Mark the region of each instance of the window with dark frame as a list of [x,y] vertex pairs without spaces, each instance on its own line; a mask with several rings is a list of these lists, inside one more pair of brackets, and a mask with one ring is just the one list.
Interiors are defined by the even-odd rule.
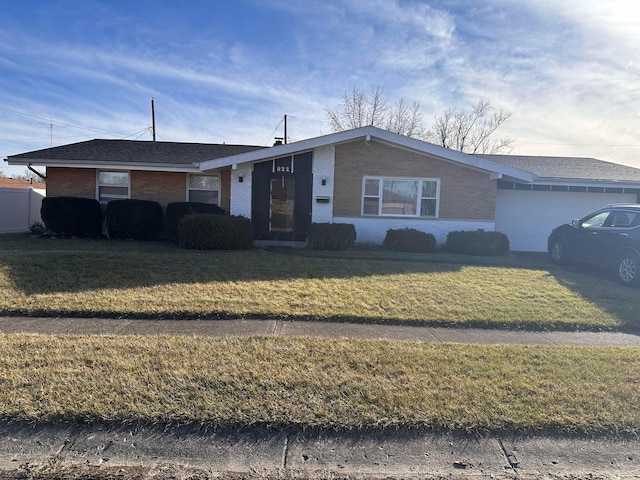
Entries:
[[220,183],[218,175],[189,175],[188,184],[188,193],[187,197],[189,202],[195,202],[219,205],[220,201],[219,195],[220,193]]
[[104,170],[102,171],[98,171],[97,180],[97,194],[99,202],[107,202],[118,199],[128,199],[130,196],[130,176],[128,171],[108,171]]

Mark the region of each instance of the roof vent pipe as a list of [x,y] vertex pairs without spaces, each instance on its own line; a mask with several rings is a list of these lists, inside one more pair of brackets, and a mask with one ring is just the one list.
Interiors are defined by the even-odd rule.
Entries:
[[274,147],[275,146],[283,145],[283,137],[275,137]]

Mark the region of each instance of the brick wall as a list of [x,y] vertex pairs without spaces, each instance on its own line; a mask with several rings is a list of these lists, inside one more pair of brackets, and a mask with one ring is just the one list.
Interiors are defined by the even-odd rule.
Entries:
[[490,179],[488,174],[455,163],[438,160],[424,155],[393,147],[373,141],[367,146],[362,140],[336,146],[335,163],[334,216],[353,217],[361,217],[362,186],[363,176],[434,178],[440,178],[440,200],[439,219],[493,220],[495,216],[496,181]]
[[182,202],[186,201],[186,174],[177,172],[165,172],[135,171],[130,171],[130,178],[131,188],[130,197],[134,199],[157,201],[165,209],[168,203],[175,202]]
[[52,197],[69,196],[94,199],[96,198],[96,171],[92,169],[69,168],[47,167],[47,196]]

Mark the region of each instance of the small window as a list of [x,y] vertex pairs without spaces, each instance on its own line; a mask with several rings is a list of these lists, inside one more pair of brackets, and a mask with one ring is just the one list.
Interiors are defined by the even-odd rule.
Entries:
[[220,202],[219,197],[220,185],[219,176],[215,175],[189,175],[188,182],[188,201],[195,202],[219,205]]
[[439,180],[435,179],[380,178],[364,178],[363,186],[362,215],[371,215],[437,217],[438,213]]
[[364,188],[363,215],[379,215],[379,206],[380,200],[379,185],[380,181],[377,179],[365,179]]
[[129,172],[117,171],[98,171],[97,194],[99,202],[109,202],[110,200],[121,199],[128,199],[130,187]]

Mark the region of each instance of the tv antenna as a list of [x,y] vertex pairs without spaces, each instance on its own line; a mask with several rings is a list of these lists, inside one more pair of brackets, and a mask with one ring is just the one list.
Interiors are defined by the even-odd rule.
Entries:
[[50,146],[53,146],[53,134],[54,126],[58,126],[59,125],[54,125],[53,119],[51,116],[49,120],[47,123],[41,122],[38,123],[49,127],[49,132]]

